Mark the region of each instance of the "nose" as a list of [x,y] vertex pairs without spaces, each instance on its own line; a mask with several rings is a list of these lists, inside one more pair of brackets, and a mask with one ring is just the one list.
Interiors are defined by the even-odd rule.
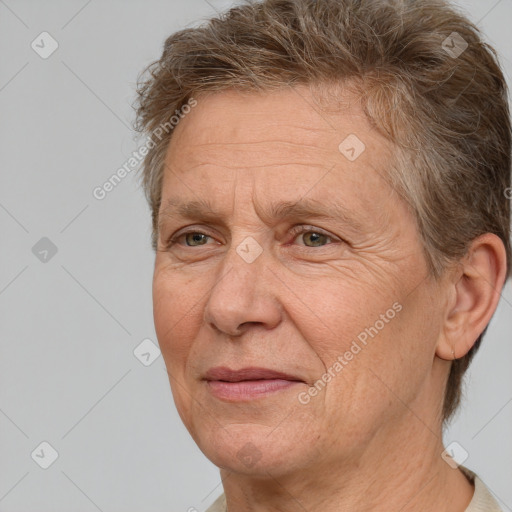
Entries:
[[282,318],[282,307],[276,295],[278,282],[267,266],[268,261],[264,252],[251,262],[243,258],[237,251],[237,246],[232,246],[226,254],[217,279],[210,293],[204,312],[204,322],[216,331],[231,336],[240,336],[249,329],[251,325],[257,325],[265,329],[275,328],[280,322]]

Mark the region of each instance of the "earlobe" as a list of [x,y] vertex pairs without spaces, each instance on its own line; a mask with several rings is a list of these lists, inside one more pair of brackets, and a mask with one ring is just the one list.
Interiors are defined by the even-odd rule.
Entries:
[[446,314],[442,333],[436,348],[436,356],[446,360],[451,360],[460,358],[467,354],[487,325],[495,312],[506,277],[507,266],[506,257],[506,251],[502,240],[494,234],[487,233],[476,238],[472,243],[465,257],[461,261],[451,285],[452,298]]

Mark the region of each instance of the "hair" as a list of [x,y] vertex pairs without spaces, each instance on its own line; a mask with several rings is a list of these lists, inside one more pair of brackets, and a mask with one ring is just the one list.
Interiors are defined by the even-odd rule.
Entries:
[[[181,30],[168,37],[160,59],[150,64],[138,78],[135,129],[150,136],[195,96],[231,89],[262,92],[302,85],[351,85],[359,92],[362,107],[371,125],[392,143],[396,156],[385,176],[414,213],[431,277],[438,279],[447,268],[465,256],[472,241],[481,234],[494,233],[504,242],[507,258],[507,279],[511,272],[510,211],[511,127],[506,85],[495,50],[481,39],[479,29],[462,13],[443,0],[247,0],[196,27]],[[153,229],[152,247],[157,250],[158,220],[166,153],[173,130],[167,130],[147,153],[141,168],[142,184],[152,212]],[[447,423],[461,402],[462,379],[486,332],[487,326],[468,353],[451,364],[442,410],[443,421]]]

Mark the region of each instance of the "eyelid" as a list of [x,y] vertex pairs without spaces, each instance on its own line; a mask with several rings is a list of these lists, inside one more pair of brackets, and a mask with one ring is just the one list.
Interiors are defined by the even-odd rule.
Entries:
[[323,229],[316,226],[302,224],[297,226],[292,227],[290,231],[292,235],[295,235],[294,239],[299,235],[305,233],[312,232],[321,234],[333,240],[340,241],[342,240],[333,235],[329,232]]

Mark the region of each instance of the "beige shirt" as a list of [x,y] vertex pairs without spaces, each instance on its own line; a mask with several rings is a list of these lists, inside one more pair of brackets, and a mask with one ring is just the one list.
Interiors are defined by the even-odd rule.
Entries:
[[[503,512],[502,510],[483,482],[471,471],[461,466],[460,468],[473,482],[475,486],[475,491],[472,499],[468,507],[465,512]],[[206,512],[227,512],[225,495],[221,494],[217,499],[207,510]]]

